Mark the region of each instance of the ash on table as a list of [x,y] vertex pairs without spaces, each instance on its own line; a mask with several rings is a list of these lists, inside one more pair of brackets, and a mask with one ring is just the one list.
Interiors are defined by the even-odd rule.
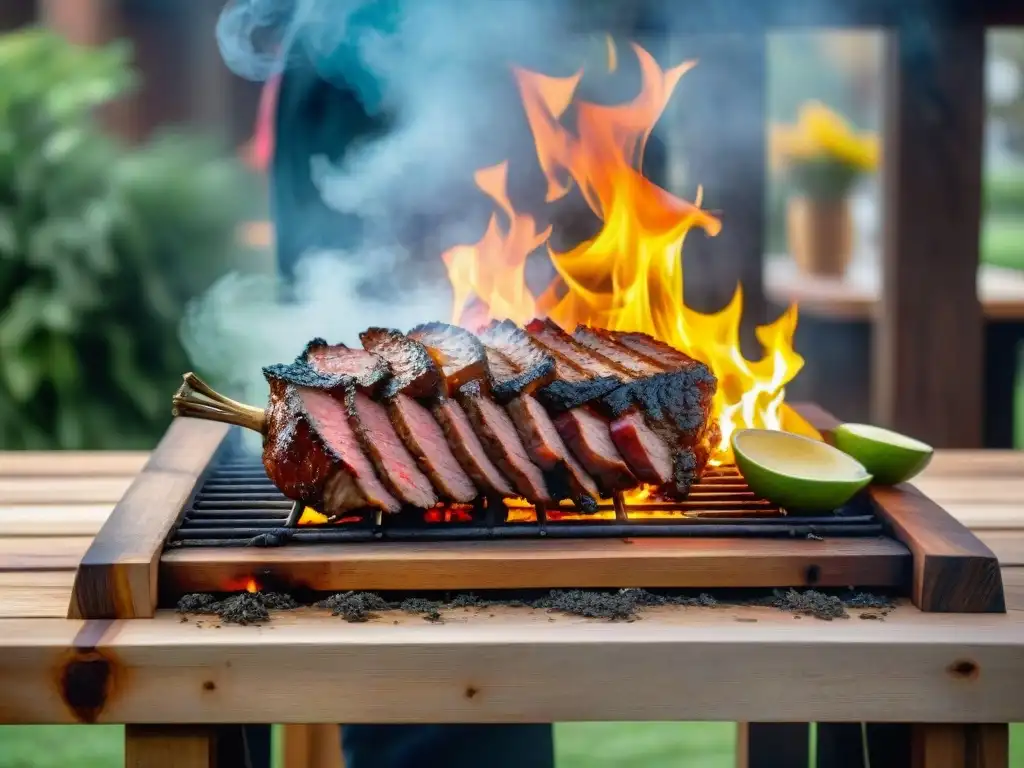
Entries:
[[391,606],[380,595],[370,592],[359,592],[351,591],[344,593],[338,593],[316,604],[317,607],[329,610],[332,615],[342,617],[346,622],[361,623],[379,617],[377,612],[389,610]]
[[223,622],[243,625],[256,624],[269,621],[269,610],[287,610],[298,608],[298,603],[290,596],[282,593],[242,592],[220,599],[209,593],[198,593],[185,595],[179,600],[177,608],[180,614],[190,614],[217,615]]
[[828,621],[835,619],[848,619],[850,615],[846,608],[865,609],[876,609],[878,613],[862,613],[861,618],[881,619],[895,607],[893,601],[889,598],[861,592],[842,596],[830,595],[814,590],[798,591],[792,588],[785,592],[776,589],[772,597],[759,601],[759,604],[766,605],[799,615],[806,615]]

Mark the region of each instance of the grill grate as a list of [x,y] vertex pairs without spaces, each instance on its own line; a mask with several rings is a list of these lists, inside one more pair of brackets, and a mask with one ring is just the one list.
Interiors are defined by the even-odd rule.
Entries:
[[[168,543],[169,547],[210,547],[279,546],[289,543],[334,543],[384,541],[436,541],[553,538],[714,537],[752,538],[875,537],[885,533],[869,502],[861,497],[831,514],[812,516],[788,516],[752,493],[733,467],[711,471],[682,503],[649,503],[603,507],[596,516],[581,520],[564,509],[543,510],[526,520],[506,521],[506,509],[477,508],[457,522],[427,522],[422,512],[376,518],[373,514],[352,522],[311,526],[296,526],[302,507],[284,497],[269,480],[260,461],[227,451],[213,464]],[[676,513],[672,518],[642,516],[653,511]]]

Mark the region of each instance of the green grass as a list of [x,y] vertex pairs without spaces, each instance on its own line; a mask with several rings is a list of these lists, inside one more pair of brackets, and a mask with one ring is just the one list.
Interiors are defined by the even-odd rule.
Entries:
[[[569,723],[556,726],[557,768],[610,768],[628,765],[632,768],[675,768],[680,765],[698,768],[732,768],[735,764],[736,725],[731,723]],[[0,731],[0,768],[115,768],[123,765],[123,729],[119,726],[1,726]],[[1024,726],[1018,725],[1011,728],[1011,768],[1024,768]]]

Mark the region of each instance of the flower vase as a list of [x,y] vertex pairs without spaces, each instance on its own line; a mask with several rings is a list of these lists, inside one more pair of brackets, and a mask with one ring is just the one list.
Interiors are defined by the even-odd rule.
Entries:
[[835,199],[824,199],[795,196],[789,199],[787,206],[787,233],[789,248],[799,269],[809,275],[838,278],[845,274],[852,255],[853,227],[849,201],[846,197]]

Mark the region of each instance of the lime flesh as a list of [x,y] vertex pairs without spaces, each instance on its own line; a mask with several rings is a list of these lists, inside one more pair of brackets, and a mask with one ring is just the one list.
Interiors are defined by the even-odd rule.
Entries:
[[932,446],[915,439],[883,428],[865,424],[843,424],[833,431],[833,442],[837,448],[860,462],[873,476],[877,483],[891,485],[907,481],[922,471],[929,463],[933,454]]
[[800,512],[831,511],[845,504],[873,479],[865,467],[849,455],[823,442],[795,434],[771,430],[746,429],[737,431],[731,439],[737,466],[752,491],[759,496],[789,511]]

